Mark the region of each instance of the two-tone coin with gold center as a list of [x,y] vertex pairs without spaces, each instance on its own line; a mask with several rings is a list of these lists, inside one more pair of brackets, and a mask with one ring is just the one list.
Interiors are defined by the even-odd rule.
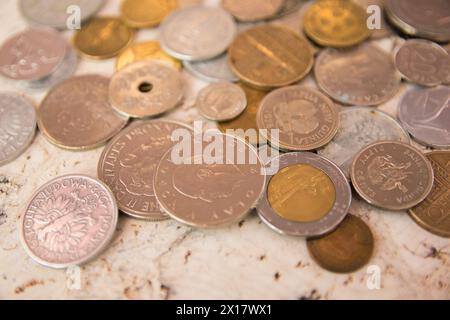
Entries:
[[147,28],[156,26],[167,16],[174,10],[177,8],[177,0],[123,0],[121,7],[121,17],[128,26],[134,28]]

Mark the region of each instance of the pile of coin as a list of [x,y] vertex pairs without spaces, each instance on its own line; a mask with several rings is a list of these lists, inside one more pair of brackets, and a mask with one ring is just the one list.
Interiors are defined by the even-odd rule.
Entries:
[[[57,177],[35,192],[22,217],[21,235],[26,251],[39,263],[57,268],[85,263],[103,250],[111,239],[120,212],[135,218],[156,221],[171,219],[195,228],[215,228],[239,222],[255,209],[262,221],[277,233],[305,238],[310,255],[322,268],[339,273],[354,272],[367,264],[373,254],[374,238],[368,225],[351,212],[352,191],[369,204],[391,211],[407,211],[418,225],[439,236],[450,237],[450,87],[450,58],[448,50],[436,43],[450,40],[450,3],[446,1],[385,1],[386,16],[393,28],[383,21],[383,30],[368,30],[366,7],[371,4],[383,5],[383,1],[322,0],[315,1],[287,0],[241,1],[223,0],[219,6],[197,5],[177,8],[177,0],[123,0],[119,17],[93,16],[104,1],[73,1],[83,7],[83,24],[73,37],[74,49],[52,28],[63,29],[61,8],[67,1],[24,1],[20,3],[24,16],[36,26],[15,35],[0,47],[0,74],[8,78],[26,82],[29,87],[51,87],[35,113],[32,102],[15,93],[0,93],[0,165],[19,156],[33,140],[36,124],[50,142],[64,149],[83,150],[106,145],[98,163],[98,179],[80,175]],[[194,76],[209,83],[198,94],[194,107],[205,120],[216,122],[219,130],[203,132],[186,124],[166,119],[164,115],[183,103],[186,86],[181,71],[183,67]],[[115,72],[112,78],[94,74],[70,77],[76,67],[76,51],[83,59],[106,59],[117,57]],[[398,104],[398,120],[374,108],[391,100],[403,86],[402,79],[417,86],[406,92]],[[401,40],[393,52],[384,51],[372,40],[394,35],[396,31],[424,39]],[[140,28],[158,27],[160,40],[132,43]],[[303,28],[296,30],[272,22],[287,13],[295,13]],[[301,80],[313,73],[316,86],[307,85]],[[186,138],[181,151],[173,137]],[[423,153],[416,144],[439,150]],[[245,135],[248,129],[259,130],[260,135]],[[204,161],[205,152],[216,161]]]

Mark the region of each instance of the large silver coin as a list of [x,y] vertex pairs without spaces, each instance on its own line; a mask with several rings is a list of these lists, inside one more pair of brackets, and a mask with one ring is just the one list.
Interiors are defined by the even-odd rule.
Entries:
[[25,98],[14,93],[4,92],[0,94],[0,166],[1,166],[15,159],[24,152],[34,138],[36,127],[36,113],[33,105]]
[[161,32],[160,37],[162,48],[168,53],[174,57],[183,60],[197,61],[210,59],[224,53],[232,41],[236,33],[237,28],[233,18],[229,13],[222,9],[209,7],[197,6],[193,6],[178,10],[164,20],[161,26]]
[[200,79],[209,82],[238,82],[239,78],[234,74],[229,66],[228,61],[228,54],[225,53],[215,58],[208,60],[191,62],[193,61],[183,61],[184,68],[190,72],[191,74]]

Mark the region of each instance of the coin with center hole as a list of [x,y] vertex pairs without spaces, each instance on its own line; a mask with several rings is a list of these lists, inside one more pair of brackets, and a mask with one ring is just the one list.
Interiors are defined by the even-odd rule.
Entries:
[[238,20],[244,22],[252,22],[267,19],[272,17],[280,11],[285,3],[285,0],[262,0],[258,1],[250,0],[222,0],[222,6],[229,12]]
[[145,28],[157,26],[160,22],[174,10],[177,8],[177,0],[124,0],[121,5],[121,17],[129,27],[136,28]]
[[228,54],[225,53],[215,58],[208,60],[191,62],[193,61],[183,61],[183,66],[192,74],[202,80],[209,82],[236,82],[240,79],[232,72],[228,63]]

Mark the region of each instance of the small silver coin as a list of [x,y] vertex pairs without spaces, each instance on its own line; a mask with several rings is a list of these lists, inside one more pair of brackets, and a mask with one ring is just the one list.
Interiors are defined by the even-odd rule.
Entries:
[[238,82],[239,78],[234,74],[229,66],[228,61],[228,56],[226,53],[214,58],[209,60],[192,62],[190,61],[183,61],[184,68],[190,72],[191,74],[200,79],[209,82]]
[[32,103],[25,98],[17,94],[8,92],[0,93],[0,166],[4,165],[12,161],[22,154],[28,147],[34,138],[36,129],[36,112]]

